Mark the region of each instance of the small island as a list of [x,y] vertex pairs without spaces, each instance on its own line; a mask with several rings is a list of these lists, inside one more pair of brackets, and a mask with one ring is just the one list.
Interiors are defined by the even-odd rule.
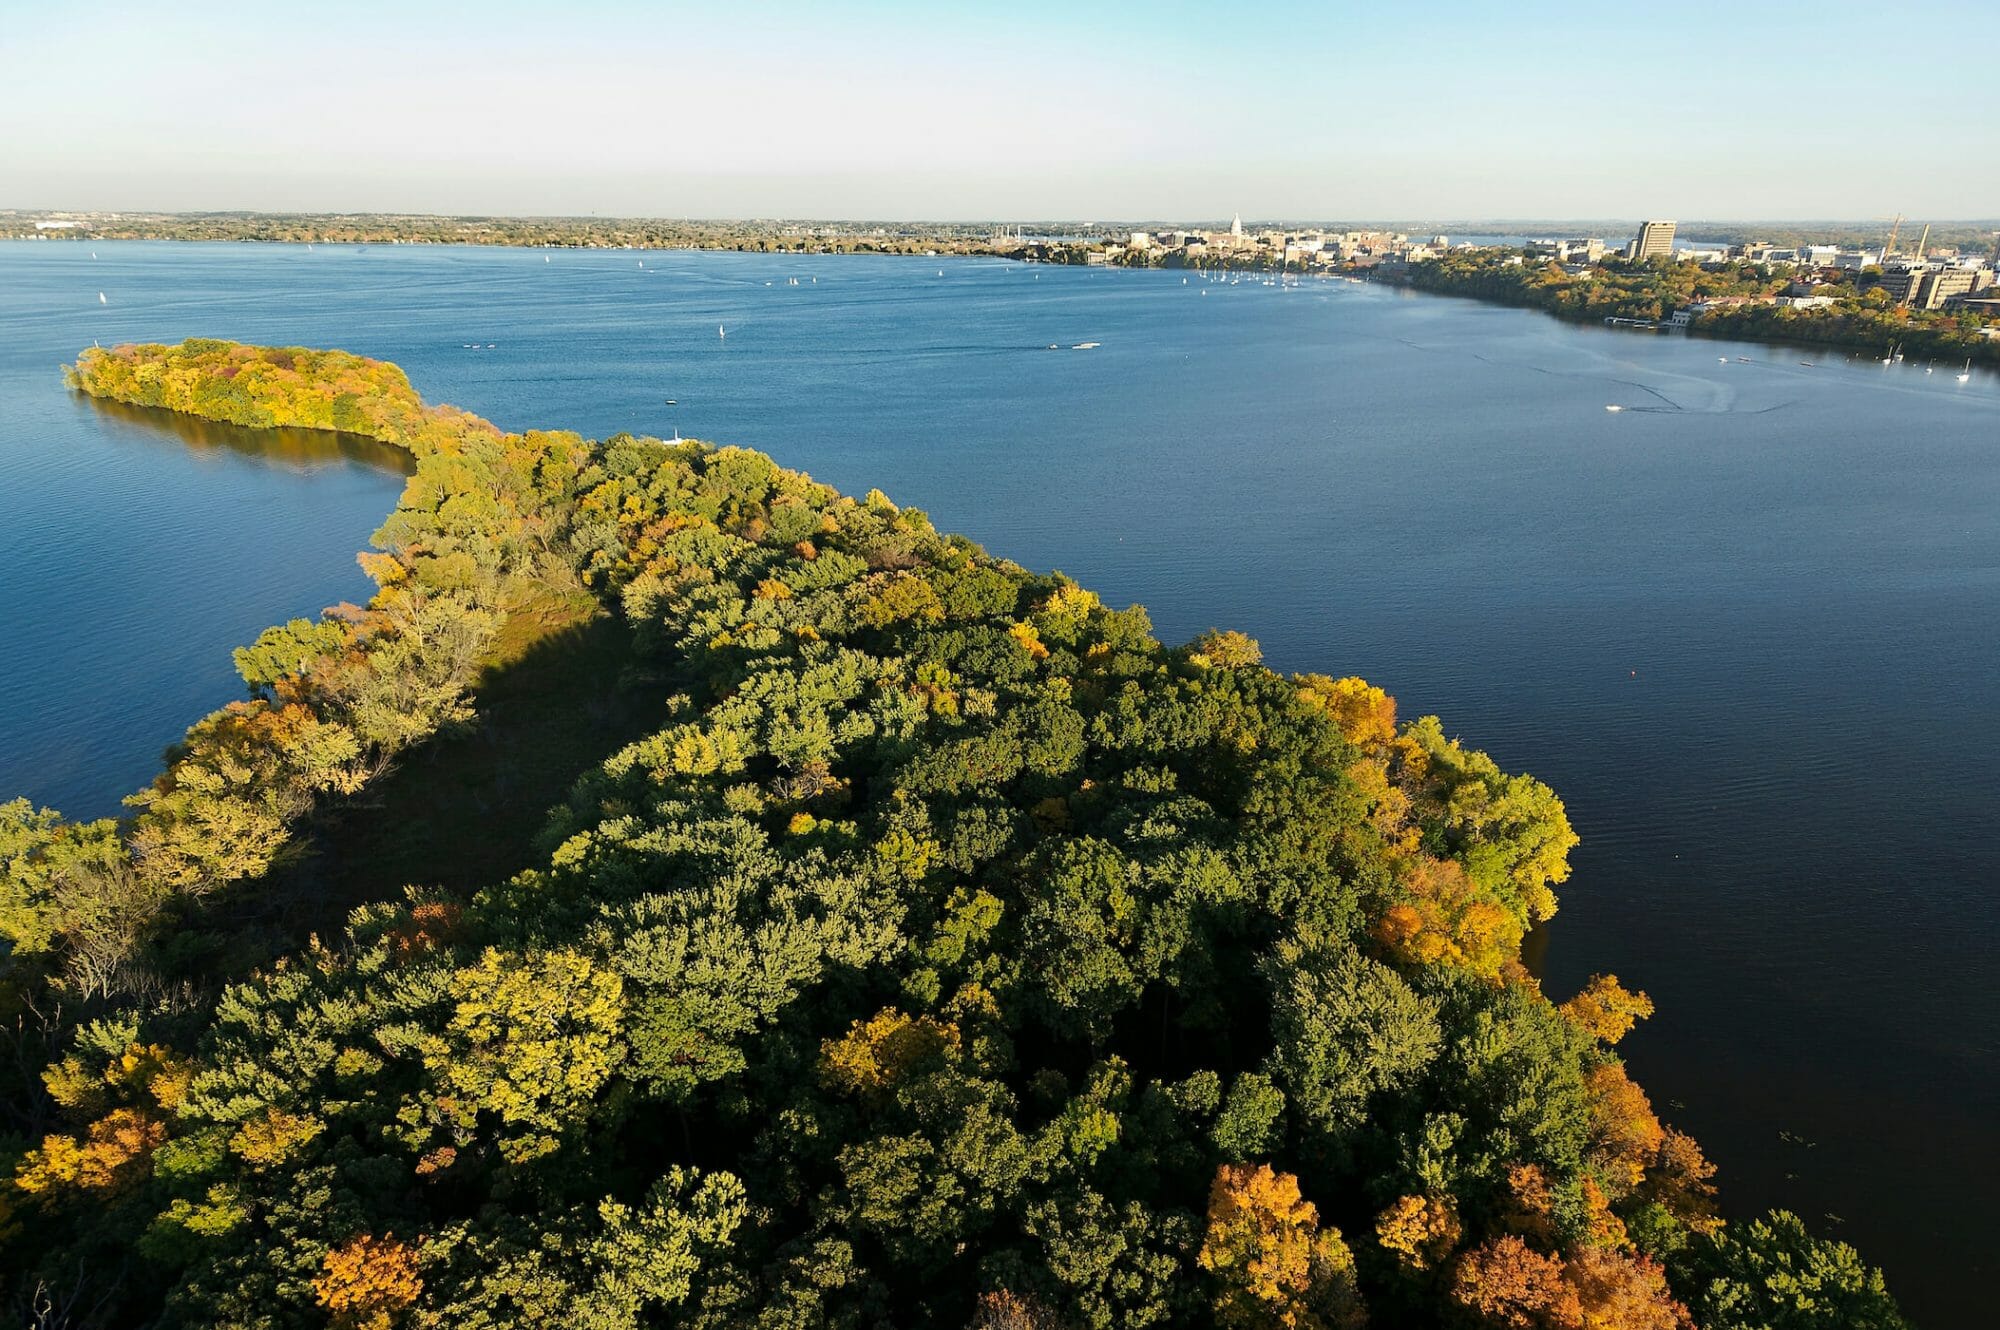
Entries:
[[[1524,934],[1554,917],[1576,838],[1559,798],[1353,676],[1273,673],[1244,632],[1219,628],[1179,647],[1059,573],[1030,573],[875,492],[853,499],[750,450],[622,435],[516,432],[422,399],[397,367],[340,352],[201,341],[85,351],[69,381],[90,396],[243,425],[339,429],[408,451],[416,471],[363,561],[375,596],[268,629],[237,653],[244,698],[195,724],[126,817],[78,825],[20,800],[0,805],[0,988],[18,1017],[14,1097],[39,1096],[39,1120],[10,1139],[0,1199],[6,1286],[53,1325],[444,1327],[1292,1327],[1439,1325],[1565,1330],[1900,1330],[1880,1273],[1788,1212],[1725,1221],[1710,1162],[1654,1109],[1616,1049],[1653,1004],[1608,973],[1557,1001],[1521,963]],[[616,624],[621,680],[659,705],[648,732],[581,762],[516,863],[456,886],[477,827],[435,825],[388,890],[299,893],[301,864],[371,853],[343,811],[380,801],[421,753],[487,723],[492,669],[588,622]],[[586,712],[595,682],[550,680],[548,704]]]

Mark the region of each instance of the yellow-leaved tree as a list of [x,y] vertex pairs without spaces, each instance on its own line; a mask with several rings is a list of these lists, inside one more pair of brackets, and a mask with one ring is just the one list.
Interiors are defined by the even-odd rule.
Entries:
[[1206,1237],[1197,1260],[1216,1280],[1215,1317],[1218,1325],[1246,1330],[1338,1330],[1359,1325],[1365,1320],[1355,1283],[1353,1256],[1336,1229],[1320,1230],[1316,1206],[1302,1198],[1296,1176],[1275,1171],[1267,1164],[1227,1164],[1219,1168],[1211,1186]]
[[519,955],[488,949],[476,963],[455,973],[450,986],[456,1005],[446,1036],[427,1051],[426,1061],[451,1093],[437,1104],[446,1119],[462,1130],[476,1129],[483,1117],[497,1118],[503,1130],[498,1143],[503,1154],[517,1162],[548,1153],[558,1147],[558,1133],[578,1120],[579,1109],[593,1099],[624,1057],[622,979],[578,951],[565,949]]

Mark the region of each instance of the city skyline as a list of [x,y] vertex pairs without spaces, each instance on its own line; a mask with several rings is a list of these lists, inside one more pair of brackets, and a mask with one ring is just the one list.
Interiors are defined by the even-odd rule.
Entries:
[[[0,70],[0,208],[918,219],[1209,217],[1223,204],[1249,218],[1867,218],[1894,213],[1955,221],[2000,213],[2000,193],[1970,164],[1961,127],[1992,123],[2000,91],[1982,72],[2000,25],[1991,7],[1942,2],[1905,16],[1939,38],[1925,62],[1881,62],[1867,43],[1817,40],[1879,21],[1879,8],[1843,3],[1752,14],[1700,3],[1653,23],[1579,19],[1565,6],[1437,4],[1417,24],[1358,9],[1266,24],[1177,4],[1080,13],[1039,3],[958,15],[887,3],[827,10],[779,3],[746,20],[710,11],[590,0],[554,20],[516,2],[482,6],[475,18],[434,6],[346,5],[339,22],[209,0],[166,18],[138,4],[97,9],[87,27],[48,7],[12,17]],[[1849,113],[1842,88],[1895,108],[1893,115]]]

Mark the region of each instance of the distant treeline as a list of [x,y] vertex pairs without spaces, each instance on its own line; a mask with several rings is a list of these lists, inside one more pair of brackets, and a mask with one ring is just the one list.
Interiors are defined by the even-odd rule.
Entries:
[[235,241],[337,244],[458,244],[559,248],[688,248],[801,253],[891,253],[898,254],[992,252],[995,227],[940,223],[784,223],[626,218],[528,218],[358,214],[352,215],[216,213],[94,215],[76,229],[37,232],[32,217],[0,218],[0,235],[62,240],[118,240]]
[[[1224,221],[1151,220],[1079,223],[1020,219],[972,222],[874,221],[863,219],[709,219],[469,216],[358,213],[342,214],[229,212],[52,214],[85,223],[74,230],[36,231],[35,222],[51,214],[0,210],[0,235],[68,239],[240,240],[335,243],[443,243],[578,247],[694,247],[777,251],[988,252],[1006,248],[991,243],[1017,231],[1026,236],[1067,236],[1086,241],[1122,241],[1134,231],[1223,228]],[[1604,236],[1617,244],[1638,230],[1634,221],[1423,221],[1264,219],[1251,223],[1252,231],[1388,230],[1413,235],[1477,235]],[[1888,238],[1888,223],[1683,221],[1679,234],[1718,244],[1767,243],[1783,247],[1820,244],[1879,249]],[[1975,253],[1992,252],[2000,220],[1943,222],[1930,229],[1929,244]],[[1913,248],[1922,234],[1921,224],[1906,224],[1900,234],[1900,248]]]
[[[8,1043],[0,1298],[20,1323],[48,1327],[397,1327],[1002,1328],[1459,1326],[1517,1330],[1903,1330],[1880,1273],[1788,1214],[1724,1224],[1700,1148],[1660,1119],[1614,1047],[1653,1006],[1608,974],[1556,1004],[1520,963],[1525,930],[1553,916],[1575,838],[1561,801],[1355,678],[1275,675],[1241,632],[1214,630],[1179,648],[1060,574],[1033,575],[874,492],[856,501],[753,452],[639,438],[512,433],[419,400],[396,368],[342,354],[198,342],[86,352],[72,378],[87,393],[244,423],[346,427],[410,449],[418,470],[364,563],[381,588],[370,603],[270,629],[237,657],[250,696],[196,726],[129,819],[76,826],[20,802],[0,807]],[[496,623],[525,597],[581,587],[628,620],[635,671],[670,698],[668,724],[583,773],[516,874],[461,895],[423,884],[216,980],[240,918],[314,803],[355,797],[399,753],[467,717],[466,681]]]

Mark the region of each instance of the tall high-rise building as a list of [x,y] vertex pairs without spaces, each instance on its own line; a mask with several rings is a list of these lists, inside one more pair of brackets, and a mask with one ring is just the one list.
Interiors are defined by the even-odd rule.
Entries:
[[1639,260],[1671,256],[1676,223],[1669,221],[1646,221],[1642,223],[1639,235],[1632,245],[1629,256]]
[[1233,217],[1230,233],[1233,238],[1241,239],[1244,234],[1242,220],[1239,213]]

